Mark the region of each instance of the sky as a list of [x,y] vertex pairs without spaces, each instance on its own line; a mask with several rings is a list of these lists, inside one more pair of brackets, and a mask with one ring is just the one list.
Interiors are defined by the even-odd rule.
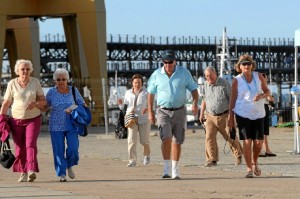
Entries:
[[[300,29],[300,0],[105,0],[106,12],[106,23],[107,27],[106,31],[107,35],[152,36],[176,36],[180,37],[185,36],[214,37],[222,36],[222,32],[225,26],[227,30],[228,37],[245,38],[294,38],[295,30]],[[55,35],[56,34],[64,34],[61,20],[55,19],[48,19],[40,24],[40,33],[41,37],[47,34]]]

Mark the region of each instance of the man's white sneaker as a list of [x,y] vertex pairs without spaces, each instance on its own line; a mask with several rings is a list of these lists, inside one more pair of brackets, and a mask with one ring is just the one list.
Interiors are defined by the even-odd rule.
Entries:
[[179,172],[178,168],[172,168],[172,179],[180,179],[179,174]]
[[18,182],[27,182],[27,180],[28,174],[26,173],[21,173],[20,178],[19,176]]
[[145,156],[144,159],[143,164],[146,165],[150,163],[150,156]]
[[74,179],[75,178],[75,174],[72,168],[73,167],[71,167],[67,169],[68,175],[71,179]]
[[134,161],[130,162],[128,165],[127,163],[127,167],[135,167],[136,166],[136,162]]
[[28,177],[27,182],[33,182],[36,178],[36,173],[32,171],[29,171],[28,173]]

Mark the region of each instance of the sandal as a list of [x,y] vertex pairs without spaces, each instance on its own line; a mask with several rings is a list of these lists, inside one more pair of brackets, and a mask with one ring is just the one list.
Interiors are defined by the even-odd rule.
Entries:
[[261,174],[261,170],[258,166],[257,164],[253,164],[253,167],[254,173],[256,176],[260,176]]
[[249,178],[253,178],[253,172],[252,171],[248,171],[246,176],[244,177]]

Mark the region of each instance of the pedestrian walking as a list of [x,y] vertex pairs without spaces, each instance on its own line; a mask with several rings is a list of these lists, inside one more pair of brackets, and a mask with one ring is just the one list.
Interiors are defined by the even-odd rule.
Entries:
[[33,182],[37,177],[36,173],[39,172],[38,160],[37,156],[38,152],[37,141],[41,126],[41,112],[40,108],[46,104],[45,98],[39,79],[29,76],[33,71],[33,66],[31,60],[18,59],[15,65],[15,72],[18,77],[14,78],[8,82],[6,91],[4,96],[4,100],[2,104],[0,114],[5,116],[8,112],[8,110],[11,106],[11,116],[8,122],[11,130],[15,148],[15,153],[16,159],[13,165],[13,172],[19,172],[20,176],[17,182]]
[[[259,155],[259,157],[272,157],[277,156],[276,154],[272,152],[269,146],[269,142],[268,139],[270,132],[269,123],[270,111],[270,107],[273,108],[275,108],[274,99],[275,98],[271,95],[267,97],[266,96],[264,106],[266,114],[264,118],[264,137],[263,146],[265,149],[265,153],[264,153],[261,151]],[[263,76],[266,83],[267,84],[268,79],[265,73],[262,73],[262,77]]]
[[218,77],[214,68],[209,66],[205,69],[204,73],[206,80],[204,84],[203,95],[199,120],[203,122],[205,118],[206,135],[205,133],[205,143],[206,167],[216,166],[219,159],[219,155],[217,139],[218,131],[229,144],[235,157],[235,165],[240,165],[242,161],[242,148],[239,141],[237,137],[234,139],[230,138],[229,134],[230,130],[227,125],[227,122],[229,110],[229,104],[231,93],[231,87],[228,81],[221,77]]
[[72,166],[78,165],[79,159],[79,143],[78,132],[75,132],[69,129],[68,121],[70,123],[70,116],[71,112],[75,109],[76,105],[75,104],[81,105],[85,105],[85,103],[77,88],[74,88],[75,97],[73,96],[72,87],[67,84],[69,80],[69,74],[67,70],[63,68],[58,68],[53,74],[53,79],[55,82],[55,86],[51,88],[48,92],[46,96],[47,101],[47,105],[46,109],[50,108],[49,128],[51,137],[51,142],[53,151],[54,165],[55,170],[60,182],[67,182],[66,173],[68,173],[69,178],[74,179],[75,177],[75,173]]
[[253,173],[257,176],[261,176],[261,170],[258,165],[258,158],[261,150],[264,137],[264,120],[265,114],[264,103],[264,99],[271,94],[261,73],[255,72],[256,64],[252,57],[246,54],[241,56],[240,57],[235,67],[236,71],[240,73],[233,79],[232,86],[232,92],[230,100],[229,113],[228,125],[230,128],[234,128],[234,116],[235,116],[239,132],[240,140],[243,140],[243,144],[244,158],[246,163],[247,171],[246,178],[253,178]]
[[179,168],[178,164],[181,154],[181,146],[183,143],[185,138],[186,118],[186,109],[185,104],[187,100],[186,95],[187,90],[191,92],[193,100],[192,109],[193,114],[196,115],[198,111],[198,100],[199,96],[197,91],[198,85],[193,78],[190,72],[184,67],[176,65],[175,51],[171,50],[165,50],[162,54],[163,67],[159,68],[153,72],[149,80],[147,89],[148,91],[148,107],[149,119],[153,125],[155,122],[155,117],[153,104],[155,95],[157,95],[157,123],[160,134],[160,137],[162,141],[161,149],[164,162],[164,169],[162,178],[169,178],[171,177],[169,173],[170,169],[170,160],[172,159],[171,165],[172,167],[172,179],[180,179],[179,174]]
[[121,110],[122,110],[126,107],[126,114],[134,113],[136,118],[136,122],[132,126],[128,127],[128,152],[129,160],[128,167],[135,167],[137,159],[137,142],[138,134],[139,132],[140,143],[143,147],[143,153],[144,157],[143,164],[148,165],[150,161],[150,143],[149,139],[150,131],[150,123],[148,119],[148,113],[147,92],[145,88],[143,88],[143,78],[140,74],[136,74],[131,77],[132,88],[126,91],[124,98],[124,100],[119,98],[118,103]]

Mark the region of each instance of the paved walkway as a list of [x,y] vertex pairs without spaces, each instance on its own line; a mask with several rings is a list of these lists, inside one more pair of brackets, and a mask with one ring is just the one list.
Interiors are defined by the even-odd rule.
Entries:
[[[262,170],[262,176],[249,179],[244,178],[246,168],[244,162],[238,166],[234,166],[234,159],[229,150],[228,144],[224,149],[225,142],[219,134],[218,139],[220,160],[217,167],[207,168],[203,166],[205,162],[204,147],[204,131],[198,128],[194,134],[190,128],[186,135],[186,140],[182,149],[182,157],[180,161],[180,170],[181,180],[164,180],[160,178],[162,173],[162,164],[160,149],[160,139],[156,136],[151,136],[151,163],[147,166],[142,165],[142,149],[138,146],[138,163],[136,168],[127,168],[127,140],[114,139],[113,128],[109,128],[109,132],[106,136],[104,127],[92,128],[88,137],[80,138],[80,164],[74,168],[76,179],[63,183],[58,181],[54,170],[51,144],[49,135],[45,132],[41,133],[38,142],[39,151],[38,155],[40,170],[34,183],[17,183],[19,174],[0,167],[0,198],[30,198],[35,199],[58,198],[62,199],[93,198],[215,198],[299,198],[300,192],[300,155],[288,153],[294,146],[293,139],[294,135],[293,128],[272,128],[269,141],[272,151],[278,155],[277,157],[260,158],[259,162]],[[153,129],[152,135],[157,131]]]

